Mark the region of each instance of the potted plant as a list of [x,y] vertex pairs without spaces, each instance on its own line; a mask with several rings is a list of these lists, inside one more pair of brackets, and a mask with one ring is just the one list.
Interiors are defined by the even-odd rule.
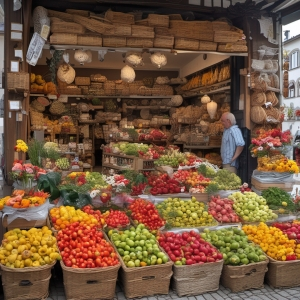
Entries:
[[300,109],[297,109],[295,112],[296,119],[299,120],[300,120]]

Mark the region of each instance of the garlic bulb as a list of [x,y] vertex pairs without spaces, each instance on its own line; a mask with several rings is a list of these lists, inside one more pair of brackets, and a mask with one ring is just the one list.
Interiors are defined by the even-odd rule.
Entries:
[[75,77],[76,74],[74,69],[68,64],[64,63],[58,67],[57,76],[62,82],[67,82],[65,83],[70,84],[74,81]]
[[81,50],[76,50],[74,54],[74,59],[80,63],[82,65],[89,60],[89,56],[85,51]]
[[135,77],[135,72],[133,68],[127,65],[121,69],[121,79],[125,82],[130,83],[134,81]]
[[143,62],[143,60],[142,53],[131,52],[127,52],[126,55],[125,61],[130,64],[134,66],[134,67],[145,64]]
[[151,63],[157,66],[159,69],[167,64],[167,59],[165,55],[159,52],[157,52],[153,54],[150,57]]
[[213,101],[212,101],[208,103],[207,104],[207,110],[209,115],[211,119],[213,119],[217,111],[217,103]]

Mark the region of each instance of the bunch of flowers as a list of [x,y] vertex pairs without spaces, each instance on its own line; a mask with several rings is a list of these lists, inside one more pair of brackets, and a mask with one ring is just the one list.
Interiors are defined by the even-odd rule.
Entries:
[[299,173],[299,168],[294,160],[290,160],[283,156],[275,156],[273,157],[262,157],[258,159],[258,165],[257,170],[260,171],[267,171],[280,172]]
[[295,111],[295,115],[298,117],[300,117],[300,110],[299,109]]
[[15,151],[20,152],[24,152],[24,153],[28,151],[28,147],[26,143],[22,140],[18,139],[16,142],[16,146],[14,148]]
[[252,139],[251,141],[251,145],[249,147],[252,157],[258,157],[269,156],[272,150],[280,149],[278,148],[289,144],[290,144],[293,138],[290,131],[288,130],[283,132],[279,129],[273,129],[269,130],[260,130],[256,131],[257,137]]
[[103,175],[105,181],[110,185],[111,185],[114,190],[118,193],[118,192],[122,192],[129,183],[129,180],[124,177],[124,175],[122,175],[114,174],[116,175],[108,176]]

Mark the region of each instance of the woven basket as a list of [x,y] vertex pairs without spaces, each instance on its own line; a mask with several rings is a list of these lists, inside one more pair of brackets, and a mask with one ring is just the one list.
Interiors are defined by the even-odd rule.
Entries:
[[88,269],[90,268],[81,269],[77,268],[66,267],[62,261],[60,263],[62,268],[63,274],[64,286],[67,299],[112,299],[115,294],[116,283],[120,264],[110,267],[100,268],[96,268]]
[[105,18],[110,21],[114,23],[121,23],[128,24],[132,25],[135,24],[134,15],[124,13],[120,12],[116,12],[109,10],[105,13]]
[[255,92],[251,95],[251,99],[250,102],[251,106],[261,106],[266,103],[266,94],[263,92],[257,92],[259,91]]
[[56,33],[70,33],[81,34],[85,33],[86,30],[85,27],[80,24],[72,22],[56,21],[52,22],[51,23],[51,32]]
[[279,89],[280,85],[279,82],[279,78],[277,74],[271,73],[273,74],[268,74],[268,78],[270,82],[268,84],[269,87],[273,87],[274,88]]
[[106,47],[126,47],[126,39],[125,37],[103,36],[103,46]]
[[265,110],[260,106],[253,106],[251,107],[250,116],[251,120],[256,124],[263,124],[266,120],[267,115],[266,114]]
[[156,35],[167,36],[172,35],[172,30],[168,28],[164,27],[156,27],[154,28],[155,34]]
[[131,25],[127,24],[113,24],[113,27],[110,29],[108,29],[105,31],[105,35],[110,36],[131,36],[132,34],[132,30]]
[[199,42],[199,46],[198,50],[203,51],[215,51],[217,50],[217,46],[218,44],[214,42],[205,41],[201,41]]
[[174,37],[172,36],[170,36],[156,35],[154,39],[154,41],[153,46],[157,48],[165,48],[172,49],[174,45]]
[[71,14],[66,13],[52,10],[48,9],[47,8],[48,16],[49,17],[55,17],[68,22],[72,22],[73,20],[73,15]]
[[183,28],[170,28],[169,31],[170,31],[170,35],[174,36],[176,38],[186,38],[213,42],[213,31],[206,31],[200,32],[195,30],[191,30],[193,31]]
[[38,267],[30,267],[15,269],[17,268],[10,268],[0,264],[1,268],[1,275],[4,294],[5,299],[15,300],[26,299],[46,299],[48,295],[50,279],[51,277],[51,269],[55,263],[50,265],[46,265]]
[[212,22],[208,21],[190,21],[174,20],[170,20],[170,28],[181,29],[188,31],[195,31],[200,32],[209,31],[213,31],[213,29]]
[[167,15],[161,15],[153,14],[149,14],[148,17],[148,25],[152,27],[169,27],[169,16]]
[[88,18],[76,15],[74,15],[74,22],[78,23],[82,25],[88,29],[94,32],[100,33],[101,34],[105,33],[105,31],[110,29],[113,28],[113,25],[97,20],[93,18]]
[[287,288],[291,287],[300,286],[300,278],[298,274],[299,274],[300,270],[300,262],[299,260],[289,261],[277,261],[269,257],[269,260],[268,271],[266,274],[266,282],[275,288]]
[[130,37],[126,39],[126,45],[127,47],[140,48],[152,48],[153,46],[154,39],[150,38],[140,38]]
[[251,88],[257,90],[265,92],[267,91],[267,85],[265,81],[260,77],[260,72],[251,72],[250,76]]
[[105,95],[116,95],[116,85],[114,81],[106,81],[103,85]]
[[85,10],[68,9],[67,9],[66,8],[66,13],[73,14],[81,16],[88,17],[90,16],[90,12]]
[[80,45],[94,46],[98,46],[102,47],[102,37],[100,35],[92,34],[86,34],[84,35],[78,35],[77,38],[77,44]]
[[77,34],[69,33],[53,33],[50,37],[50,43],[53,44],[61,44],[72,45],[76,45],[77,43]]
[[219,31],[219,30],[223,31],[226,30],[226,31],[230,30],[231,26],[231,25],[226,22],[222,21],[213,21],[212,24],[212,29],[215,31]]
[[91,84],[90,77],[75,77],[75,83],[76,85],[80,85],[87,86]]
[[30,108],[29,110],[30,114],[30,122],[32,126],[42,126],[43,124],[43,114],[34,110],[35,109]]
[[29,73],[23,72],[8,72],[7,75],[7,87],[6,85],[7,90],[20,90],[26,92],[27,92],[30,90],[30,86]]
[[267,91],[266,94],[266,102],[271,102],[273,107],[277,105],[279,102],[279,101],[276,95],[273,91]]
[[177,295],[180,297],[187,295],[197,295],[202,294],[208,292],[215,291],[219,289],[219,283],[223,266],[223,260],[212,263],[198,264],[192,265],[178,266],[174,265],[173,268],[172,288],[176,291]]
[[272,107],[267,107],[269,108],[264,108],[264,109],[266,113],[267,117],[271,117],[275,119],[275,120],[279,120],[281,116],[281,112],[276,108]]
[[283,79],[286,80],[290,79],[289,78],[289,72],[288,71],[284,71],[283,75]]
[[143,19],[135,21],[135,25],[148,26],[148,19]]
[[195,50],[195,51],[199,49],[199,41],[197,40],[186,38],[175,38],[175,43],[174,48],[177,49]]
[[134,25],[132,25],[131,28],[131,36],[133,37],[150,38],[154,38],[154,28],[146,26]]
[[91,82],[96,82],[103,83],[107,81],[107,78],[104,76],[100,74],[93,74],[90,76]]
[[247,45],[242,45],[234,43],[224,43],[226,44],[219,43],[218,46],[218,51],[221,52],[247,52],[248,50],[248,49]]
[[247,265],[238,266],[234,266],[224,265],[223,268],[221,278],[221,284],[225,287],[230,288],[233,293],[251,289],[254,288],[259,289],[263,287],[264,280],[265,274],[268,269],[268,260],[262,262],[256,263],[251,263]]
[[167,85],[161,85],[155,84],[151,90],[152,92],[152,96],[166,96],[173,95],[174,93],[173,88],[171,86]]
[[223,43],[232,43],[237,42],[237,41],[242,39],[243,37],[243,33],[236,32],[232,31],[226,31],[222,30],[224,31],[214,31],[214,42]]

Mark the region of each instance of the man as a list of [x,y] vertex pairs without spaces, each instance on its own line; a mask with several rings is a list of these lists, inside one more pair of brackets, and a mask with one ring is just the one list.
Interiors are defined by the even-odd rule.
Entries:
[[240,130],[236,124],[236,120],[234,115],[230,112],[226,112],[221,116],[221,121],[224,127],[224,131],[222,139],[221,150],[221,155],[223,164],[223,168],[228,170],[236,174],[237,174],[238,165],[238,161],[237,159],[243,150],[245,143]]

